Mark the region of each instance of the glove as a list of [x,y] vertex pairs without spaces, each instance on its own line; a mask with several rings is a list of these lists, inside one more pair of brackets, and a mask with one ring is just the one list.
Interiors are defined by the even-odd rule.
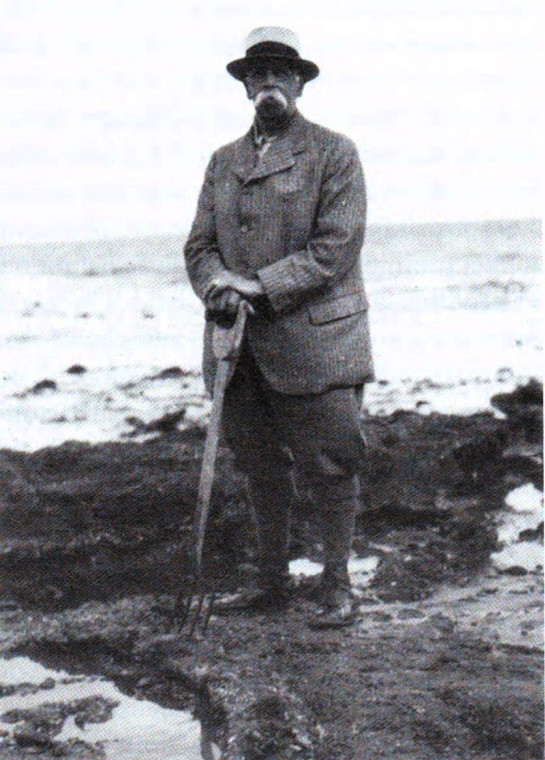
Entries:
[[264,316],[270,316],[271,309],[268,299],[264,292],[262,284],[257,278],[253,279],[227,270],[213,276],[205,289],[204,300],[210,318],[227,328],[233,324],[241,298],[247,300],[256,310]]
[[234,323],[236,318],[238,307],[243,297],[237,291],[231,288],[226,288],[219,290],[211,290],[205,299],[207,316],[218,324],[223,327],[231,327]]

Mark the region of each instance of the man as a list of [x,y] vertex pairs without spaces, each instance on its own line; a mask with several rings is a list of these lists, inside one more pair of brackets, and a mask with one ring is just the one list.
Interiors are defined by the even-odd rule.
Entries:
[[224,605],[229,608],[265,609],[283,607],[289,600],[288,541],[290,508],[294,498],[293,468],[309,490],[321,516],[325,563],[320,585],[320,607],[309,623],[319,628],[347,625],[353,620],[353,603],[347,565],[353,535],[358,491],[357,474],[365,448],[358,422],[364,384],[373,379],[366,301],[360,266],[360,251],[364,237],[366,203],[364,179],[357,151],[350,139],[305,120],[295,107],[306,83],[319,74],[317,65],[300,57],[297,35],[281,27],[263,27],[249,33],[245,56],[226,65],[228,72],[243,84],[255,108],[255,119],[248,134],[215,152],[207,169],[195,219],[185,249],[187,269],[193,288],[205,304],[207,316],[204,345],[204,373],[207,389],[213,388],[214,364],[210,343],[214,321],[231,323],[243,298],[255,307],[248,321],[242,353],[224,399],[224,432],[239,467],[247,476],[248,488],[256,519],[259,547],[260,586],[257,592],[241,594]]

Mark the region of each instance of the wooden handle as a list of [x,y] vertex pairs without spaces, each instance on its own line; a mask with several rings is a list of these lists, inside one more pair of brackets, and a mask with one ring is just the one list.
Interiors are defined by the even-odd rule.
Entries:
[[227,360],[236,359],[241,347],[247,316],[254,313],[253,307],[247,301],[243,300],[238,307],[236,319],[234,323],[231,327],[224,327],[215,323],[212,341],[212,347],[214,355],[217,360]]
[[208,518],[217,452],[220,434],[224,395],[225,391],[234,371],[242,343],[247,316],[253,313],[253,308],[247,301],[241,301],[237,311],[237,316],[234,324],[229,328],[225,328],[218,325],[214,325],[213,344],[213,349],[217,362],[211,417],[208,428],[203,457],[194,526],[196,535],[195,556],[197,573],[201,574],[202,558],[206,528]]

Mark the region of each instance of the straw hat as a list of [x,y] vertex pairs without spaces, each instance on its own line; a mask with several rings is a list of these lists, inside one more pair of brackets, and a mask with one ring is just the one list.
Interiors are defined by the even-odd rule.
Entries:
[[319,69],[316,63],[300,58],[300,46],[298,36],[292,31],[282,27],[268,26],[254,29],[247,37],[245,43],[245,57],[233,61],[226,65],[227,71],[238,80],[242,80],[250,70],[261,62],[275,60],[288,61],[303,78],[306,83],[319,75]]

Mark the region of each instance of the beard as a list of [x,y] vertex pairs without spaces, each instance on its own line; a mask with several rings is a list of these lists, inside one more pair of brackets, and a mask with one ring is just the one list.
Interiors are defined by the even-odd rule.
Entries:
[[254,107],[259,117],[266,121],[275,121],[282,118],[287,112],[288,106],[288,100],[280,90],[275,88],[260,90],[254,98]]

